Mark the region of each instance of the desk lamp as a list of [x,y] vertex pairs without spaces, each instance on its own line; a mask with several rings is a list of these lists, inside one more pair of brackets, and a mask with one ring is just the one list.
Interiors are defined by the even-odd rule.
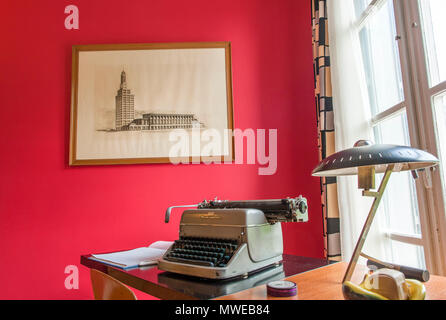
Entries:
[[[358,188],[363,190],[363,196],[372,197],[374,200],[364,225],[343,279],[343,283],[346,281],[350,281],[360,255],[368,259],[371,258],[361,252],[372,223],[392,172],[411,171],[414,178],[418,178],[418,171],[438,165],[439,161],[436,157],[424,151],[405,146],[401,146],[380,144],[375,144],[366,140],[361,140],[356,142],[353,148],[347,149],[336,153],[323,160],[319,164],[313,171],[313,176],[324,177],[346,176],[351,175],[358,175]],[[375,173],[384,173],[384,176],[377,191],[372,191],[375,187]]]

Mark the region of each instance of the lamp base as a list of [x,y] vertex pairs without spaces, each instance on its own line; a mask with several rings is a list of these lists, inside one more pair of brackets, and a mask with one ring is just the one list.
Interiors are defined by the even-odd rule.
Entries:
[[361,284],[357,285],[349,281],[344,282],[342,286],[343,293],[345,300],[424,300],[426,295],[426,290],[424,284],[418,280],[410,279],[405,279],[404,274],[398,271],[384,268],[385,269],[380,269],[370,275],[366,274]]

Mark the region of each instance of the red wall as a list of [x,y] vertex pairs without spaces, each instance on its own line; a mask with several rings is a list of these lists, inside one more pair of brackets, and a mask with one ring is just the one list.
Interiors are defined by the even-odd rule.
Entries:
[[[0,298],[17,299],[92,299],[87,269],[78,263],[81,254],[131,248],[146,245],[156,240],[172,240],[177,238],[180,211],[176,211],[170,224],[163,224],[164,212],[169,205],[194,203],[217,196],[224,199],[269,198],[304,195],[309,199],[310,222],[303,224],[284,224],[285,253],[317,257],[323,256],[322,220],[318,179],[310,177],[311,171],[318,161],[313,87],[310,1],[284,0],[134,0],[130,1],[102,0],[38,1],[9,0],[2,2],[0,13],[2,45],[0,52],[0,176]],[[78,44],[167,42],[182,42],[187,41],[232,41],[234,119],[236,128],[278,128],[278,170],[274,176],[258,176],[258,165],[144,165],[68,167],[70,105],[71,45]],[[64,7],[69,4],[77,4],[80,14],[80,30],[64,29]],[[80,290],[66,290],[64,268],[71,264],[80,266]]]

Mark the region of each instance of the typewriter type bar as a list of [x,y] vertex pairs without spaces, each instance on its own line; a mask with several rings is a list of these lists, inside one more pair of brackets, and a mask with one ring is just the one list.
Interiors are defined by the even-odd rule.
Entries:
[[198,209],[257,209],[263,212],[269,223],[284,222],[304,222],[308,221],[308,215],[307,210],[308,208],[306,199],[301,196],[297,198],[278,199],[270,200],[252,200],[238,201],[216,200],[208,202],[204,201],[198,205]]
[[205,200],[197,205],[177,206],[168,207],[165,217],[165,223],[169,222],[171,211],[173,208],[182,207],[196,207],[199,209],[257,209],[262,211],[269,223],[273,224],[277,222],[308,222],[308,209],[307,200],[301,196],[294,198],[278,199],[268,200],[249,200],[237,201],[219,200],[217,199],[209,201]]

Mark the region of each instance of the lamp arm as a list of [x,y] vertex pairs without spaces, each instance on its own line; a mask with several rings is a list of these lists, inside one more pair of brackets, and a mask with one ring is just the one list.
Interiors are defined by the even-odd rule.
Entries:
[[379,205],[383,195],[391,174],[394,168],[393,164],[387,166],[387,168],[378,190],[376,193],[374,192],[365,193],[366,196],[371,196],[375,198],[364,225],[354,250],[342,282],[349,281],[351,280],[353,272],[355,268],[363,247],[372,223],[376,214]]

